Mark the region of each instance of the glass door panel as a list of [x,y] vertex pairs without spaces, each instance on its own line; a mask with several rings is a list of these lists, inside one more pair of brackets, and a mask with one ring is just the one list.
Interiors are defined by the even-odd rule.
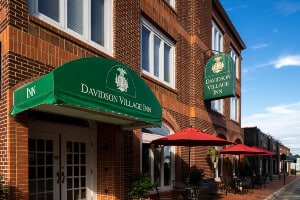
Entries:
[[54,143],[55,143],[53,139],[43,139],[29,138],[28,141],[29,152],[28,153],[29,168],[28,172],[29,182],[29,191],[30,195],[29,199],[53,199],[58,198],[57,192],[55,186],[54,188],[54,183],[56,178],[54,175],[55,165],[57,165],[54,160]]
[[65,174],[66,184],[62,183],[62,187],[65,187],[66,193],[62,194],[64,197],[65,195],[67,200],[87,199],[87,182],[86,184],[87,178],[87,174],[86,169],[87,171],[86,155],[87,157],[86,150],[86,142],[81,141],[77,141],[70,137],[66,138],[62,139],[62,164],[61,171]]

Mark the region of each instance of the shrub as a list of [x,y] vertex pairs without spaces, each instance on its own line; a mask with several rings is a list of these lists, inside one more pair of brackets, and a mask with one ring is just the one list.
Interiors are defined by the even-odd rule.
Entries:
[[151,177],[149,173],[146,173],[142,174],[138,174],[134,176],[133,177],[131,181],[131,189],[129,193],[128,194],[131,198],[132,199],[145,199],[149,194],[149,190],[154,188],[155,184],[152,181]]
[[7,190],[4,185],[3,177],[4,176],[0,175],[0,199],[4,198],[5,196],[6,194],[7,196]]

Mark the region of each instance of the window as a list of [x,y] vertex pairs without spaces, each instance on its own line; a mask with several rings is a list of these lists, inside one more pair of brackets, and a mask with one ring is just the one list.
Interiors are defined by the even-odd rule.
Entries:
[[0,73],[0,97],[2,97],[2,89],[1,91],[2,85],[2,42],[0,42],[0,68],[1,66]]
[[173,154],[174,150],[174,147],[168,146],[156,146],[150,145],[151,141],[167,135],[171,132],[169,128],[165,127],[166,128],[146,128],[142,129],[141,143],[142,147],[142,159],[141,168],[143,173],[149,172],[153,178],[154,182],[160,187],[171,187],[172,182],[170,182],[174,179],[175,173],[175,163]]
[[142,22],[141,39],[141,65],[141,69],[143,73],[161,82],[170,87],[174,88],[174,43],[168,38],[158,30],[149,22],[143,18]]
[[175,0],[166,0],[166,2],[168,2],[174,9],[175,5]]
[[235,67],[236,74],[236,78],[239,79],[239,61],[238,56],[234,49],[231,47],[230,54],[232,59],[233,59]]
[[215,100],[211,101],[211,109],[217,112],[222,114],[223,112],[223,99],[217,99],[219,100]]
[[93,46],[111,54],[112,35],[111,33],[112,29],[111,20],[112,22],[112,1],[108,0],[29,0],[29,12],[40,19],[62,30],[83,41],[88,43]]
[[219,28],[213,20],[212,25],[212,50],[216,53],[222,52],[223,50],[223,34]]
[[230,100],[230,119],[235,121],[238,122],[239,122],[239,98],[237,97],[231,97]]
[[[213,20],[212,25],[212,49],[214,53],[218,53],[223,51],[223,34]],[[223,114],[223,99],[217,99],[219,100],[215,100],[211,101],[211,109],[219,113]]]

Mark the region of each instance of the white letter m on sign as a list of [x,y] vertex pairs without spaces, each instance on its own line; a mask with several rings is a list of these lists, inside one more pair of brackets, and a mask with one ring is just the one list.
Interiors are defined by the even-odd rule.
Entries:
[[26,88],[26,91],[27,99],[33,96],[34,94],[35,96],[35,90],[36,86],[34,86],[30,88]]

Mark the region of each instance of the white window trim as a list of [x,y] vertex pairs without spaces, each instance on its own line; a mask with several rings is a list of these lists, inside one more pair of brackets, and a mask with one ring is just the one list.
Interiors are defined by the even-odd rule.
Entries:
[[[211,34],[212,42],[212,49],[216,55],[217,54],[220,52],[223,52],[223,32],[222,32],[214,21],[212,21],[212,36]],[[224,100],[222,99],[217,99],[219,100],[215,100],[211,101],[211,108],[212,110],[221,114],[225,113],[224,112]],[[216,36],[215,38],[216,33],[219,38],[220,36],[220,40],[216,40]],[[218,101],[219,106],[214,106],[214,104]]]
[[240,73],[239,64],[239,59],[238,55],[234,49],[232,48],[234,47],[229,48],[231,49],[230,51],[230,55],[234,62],[235,67],[236,77],[238,79],[240,79],[240,75],[239,71]]
[[[32,2],[29,1],[29,11],[32,15],[61,30],[82,41],[87,43],[93,47],[102,51],[112,56],[113,54],[113,49],[112,45],[113,37],[112,15],[113,11],[113,1],[109,0],[104,1],[104,38],[105,38],[104,42],[104,46],[98,44],[90,39],[90,29],[85,26],[91,27],[89,16],[91,15],[86,14],[91,12],[84,12],[83,22],[84,20],[83,36],[74,31],[68,28],[66,21],[67,16],[66,8],[67,0],[59,0],[59,7],[64,9],[60,9],[59,14],[59,21],[61,22],[56,22],[56,21],[38,12],[38,0],[32,0]],[[84,10],[91,10],[91,5],[90,1],[83,1],[84,4],[83,7]]]
[[[150,40],[154,41],[153,40],[155,36],[162,40],[165,43],[171,47],[170,50],[170,67],[169,71],[170,75],[170,81],[169,83],[165,81],[164,80],[163,72],[164,68],[160,66],[159,71],[160,77],[158,77],[154,76],[154,66],[153,62],[154,60],[152,59],[154,55],[153,48],[150,48],[150,53],[149,58],[150,56],[149,72],[143,69],[142,66],[140,67],[142,72],[150,77],[155,79],[164,84],[174,89],[175,87],[175,55],[174,57],[175,51],[175,46],[174,42],[173,42],[152,24],[149,21],[142,17],[142,22],[141,31],[143,26],[149,30],[150,32]],[[158,62],[162,63],[165,61],[162,59]],[[160,48],[161,51],[163,51],[163,48]],[[141,57],[141,64],[142,62],[142,55]],[[150,45],[153,45],[152,41]],[[142,38],[142,33],[141,36]]]
[[[230,119],[236,122],[239,122],[240,116],[240,105],[239,101],[240,101],[238,97],[231,97],[230,100]],[[233,106],[235,107],[235,118],[232,117],[232,108]],[[234,105],[231,104],[233,103],[233,99],[235,99],[234,101]]]
[[[211,101],[211,108],[212,110],[221,114],[225,113],[224,112],[224,100],[222,99],[217,99],[219,100],[215,100]],[[216,102],[219,102],[219,106],[214,106],[215,101]]]
[[167,0],[165,1],[174,8],[175,8],[175,0],[171,0],[167,1]]
[[[224,52],[223,51],[223,34],[221,30],[219,28],[213,20],[212,22],[212,50],[217,52],[214,53]],[[216,45],[215,34],[218,34],[216,35],[221,36],[221,40],[220,41],[216,41],[218,42]],[[216,48],[216,47],[220,47],[221,48]]]

